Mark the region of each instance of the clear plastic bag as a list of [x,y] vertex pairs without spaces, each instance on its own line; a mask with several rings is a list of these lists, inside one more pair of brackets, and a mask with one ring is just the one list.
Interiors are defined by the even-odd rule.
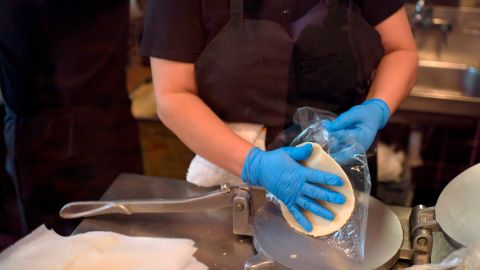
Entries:
[[439,263],[437,264],[433,264],[417,265],[407,268],[409,270],[448,270],[452,269],[457,270],[476,270],[480,269],[480,243],[476,243],[468,247],[459,249],[453,252]]
[[[297,136],[291,141],[291,145],[295,146],[305,142],[314,142],[319,144],[329,155],[333,157],[342,168],[351,182],[356,198],[354,211],[352,215],[345,225],[339,230],[329,235],[323,237],[319,237],[319,241],[327,241],[330,245],[341,251],[352,260],[361,261],[364,257],[364,251],[368,213],[368,205],[371,186],[370,175],[367,163],[367,156],[355,140],[355,138],[346,136],[336,137],[329,133],[325,128],[326,123],[334,119],[336,115],[330,112],[308,107],[303,107],[298,109],[293,120],[297,126]],[[298,135],[298,125],[302,129]]]

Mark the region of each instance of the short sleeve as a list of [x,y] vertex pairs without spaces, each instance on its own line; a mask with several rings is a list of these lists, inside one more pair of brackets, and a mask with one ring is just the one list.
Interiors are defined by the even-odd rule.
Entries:
[[166,59],[176,61],[193,63],[203,50],[205,42],[204,28],[202,22],[202,5],[201,0],[149,0],[145,19],[144,32],[140,49],[140,53],[145,56]]
[[355,0],[361,11],[364,17],[370,24],[374,26],[380,23],[392,15],[401,8],[404,4],[404,0]]

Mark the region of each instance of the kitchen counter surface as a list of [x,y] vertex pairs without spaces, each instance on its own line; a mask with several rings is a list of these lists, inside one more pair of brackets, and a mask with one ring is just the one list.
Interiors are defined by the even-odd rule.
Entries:
[[[91,231],[110,231],[132,236],[166,237],[189,238],[195,240],[198,251],[194,254],[198,260],[206,264],[212,269],[243,269],[243,264],[254,252],[252,241],[250,237],[237,236],[232,233],[232,208],[222,208],[187,213],[145,214],[129,216],[123,215],[110,215],[84,219],[76,229],[74,234]],[[127,174],[122,174],[114,182],[104,195],[101,200],[128,199],[168,198],[176,198],[196,196],[212,189],[200,188],[186,183],[182,180]],[[441,234],[436,234],[437,244],[434,244],[434,253],[432,257],[433,261],[439,261],[453,250],[445,240]],[[408,224],[408,217],[412,208],[400,207],[390,207],[400,218],[402,225]],[[265,200],[264,191],[253,189],[254,207],[260,206]],[[400,254],[408,252],[409,239],[405,239]],[[408,262],[400,261],[393,269],[401,269],[407,266]]]

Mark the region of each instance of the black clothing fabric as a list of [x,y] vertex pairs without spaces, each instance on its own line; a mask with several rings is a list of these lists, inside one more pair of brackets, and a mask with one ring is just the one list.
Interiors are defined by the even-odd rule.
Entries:
[[[363,101],[367,95],[372,76],[383,54],[380,37],[372,26],[385,19],[402,6],[401,2],[393,2],[391,9],[384,8],[376,13],[365,9],[368,3],[356,1],[331,0],[327,1],[264,1],[230,0],[230,4],[220,1],[189,1],[188,5],[183,1],[150,1],[141,51],[145,55],[178,61],[195,62],[199,96],[223,121],[260,123],[267,126],[267,148],[280,147],[268,145],[280,132],[292,124],[292,116],[296,109],[303,106],[309,106],[331,111],[338,114]],[[369,12],[370,21],[366,21],[365,12]],[[370,167],[377,166],[375,161]]]
[[[300,11],[287,20],[283,18],[275,18],[280,1],[253,1],[242,1],[241,18],[235,18],[232,4],[228,5],[229,11],[227,15],[228,23],[213,37],[209,36],[207,43],[195,63],[199,95],[206,104],[224,121],[237,122],[250,122],[262,124],[269,128],[267,142],[271,141],[279,131],[291,125],[293,115],[296,109],[303,106],[309,106],[331,111],[338,114],[363,101],[367,95],[371,77],[383,54],[379,35],[370,24],[365,21],[354,1],[333,0],[329,1],[305,1],[290,7]],[[162,48],[161,41],[167,42],[167,37],[172,37],[172,43],[176,44],[176,38],[185,35],[184,40],[192,37],[191,32],[200,33],[201,23],[194,24],[195,20],[183,20],[183,23],[172,25],[167,14],[181,12],[188,7],[165,4],[170,1],[165,1],[162,9],[155,9],[155,1],[147,11],[153,14],[158,13],[158,22],[154,24],[147,20],[146,31],[143,44],[144,49],[150,45],[149,30],[161,25],[169,25],[173,30],[174,36],[164,27],[159,27],[165,31],[164,39],[151,37],[160,42],[157,47]],[[204,7],[219,2],[207,1],[196,7],[198,12],[203,11],[204,21],[210,18],[204,13],[213,9]],[[213,28],[209,22],[204,23],[205,29]],[[163,54],[161,49],[152,54],[158,53]]]
[[63,234],[70,233],[74,223],[61,220],[57,215],[62,205],[72,200],[97,200],[120,172],[142,173],[142,166],[137,124],[130,111],[130,102],[126,87],[126,71],[129,12],[129,0],[82,1],[74,2],[51,0],[1,0],[0,5],[0,84],[7,106],[7,114],[5,118],[5,139],[8,150],[7,169],[12,178],[19,201],[19,211],[25,233],[43,223]]
[[64,204],[73,201],[98,200],[117,176],[122,172],[143,173],[138,137],[138,128],[130,112],[122,106],[116,106],[101,108],[82,108],[80,112],[43,112],[33,117],[17,116],[8,109],[5,121],[5,137],[9,155],[7,159],[7,170],[12,177],[20,200],[21,208],[18,213],[24,212],[24,216],[18,216],[17,220],[23,220],[24,230],[31,230],[43,224],[61,234],[69,235],[78,223],[78,220],[63,220],[58,216],[58,212]]
[[[229,9],[229,0],[154,0],[149,2],[145,22],[145,26],[141,49],[142,55],[184,62],[194,63],[203,50],[226,24],[230,18]],[[264,19],[279,23],[285,27],[304,15],[317,4],[319,0],[245,0],[245,19]],[[354,0],[362,15],[369,24],[374,26],[383,21],[403,6],[403,0]]]
[[128,0],[111,0],[97,1],[91,0],[79,1],[74,4],[68,1],[46,0],[35,1],[31,0],[1,0],[0,5],[0,79],[2,91],[7,105],[16,115],[29,115],[45,109],[57,109],[88,105],[105,105],[116,99],[124,99],[126,95],[125,67],[128,31]]
[[195,62],[196,76],[200,98],[224,121],[258,123],[267,127],[267,148],[272,149],[269,144],[282,130],[291,126],[295,110],[300,107],[307,106],[324,109],[338,114],[363,101],[366,97],[375,70],[384,53],[379,33],[362,18],[354,2],[339,0],[320,1],[303,15],[286,27],[270,20],[247,19],[245,15],[244,0],[230,0],[230,18],[228,22],[205,48]]
[[271,134],[270,128],[281,127],[285,125],[285,117],[287,113],[286,105],[289,81],[289,69],[294,43],[287,32],[277,23],[265,20],[249,20],[244,18],[243,5],[243,0],[231,0],[231,20],[208,45],[196,61],[195,66],[199,97],[223,120],[229,122],[241,122],[256,123],[265,125],[270,129],[267,133]]

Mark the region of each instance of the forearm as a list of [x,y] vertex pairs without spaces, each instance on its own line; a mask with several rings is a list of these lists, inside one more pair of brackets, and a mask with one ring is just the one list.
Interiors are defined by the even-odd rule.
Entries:
[[198,96],[194,66],[190,63],[183,63],[155,58],[151,58],[151,64],[154,87],[157,105],[157,113],[162,122],[180,138],[191,150],[217,165],[235,174],[240,176],[245,158],[252,145],[230,130],[225,124]]
[[163,123],[170,129],[191,149],[196,153],[219,166],[239,176],[240,176],[244,160],[252,145],[237,135],[226,126],[204,103],[197,95],[190,93],[182,92],[163,95],[158,101],[158,114]]
[[400,105],[403,100],[407,98],[415,82],[417,71],[418,60],[416,50],[396,50],[385,55],[382,59],[378,67],[367,99],[378,98],[384,100],[388,105],[392,114]]
[[385,54],[378,67],[367,99],[375,98],[379,98],[386,102],[389,107],[391,115],[398,108],[403,100],[407,98],[415,82],[418,64],[418,59],[415,42],[412,35],[407,15],[405,9],[401,8],[388,18],[375,26],[381,37],[382,43],[385,50]]

